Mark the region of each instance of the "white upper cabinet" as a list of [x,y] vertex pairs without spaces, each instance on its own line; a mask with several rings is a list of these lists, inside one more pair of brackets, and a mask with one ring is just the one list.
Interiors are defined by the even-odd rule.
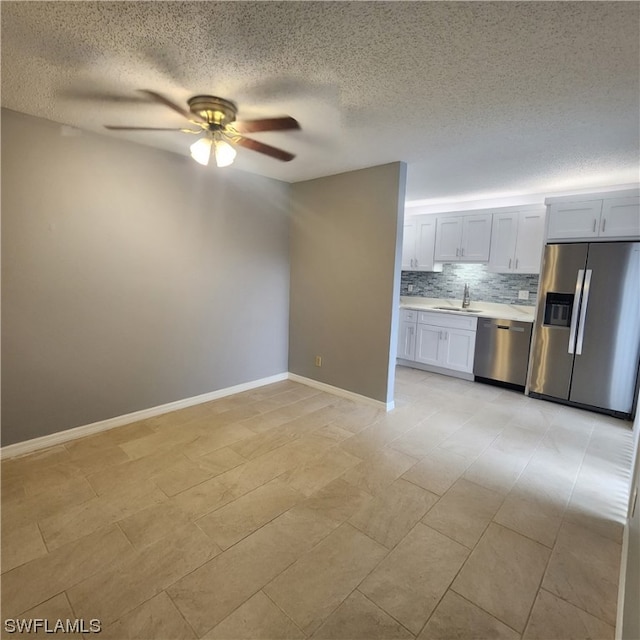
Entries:
[[500,273],[539,273],[544,237],[544,211],[515,211],[503,213],[494,213],[493,217],[489,271]]
[[403,241],[402,270],[421,271],[442,271],[442,264],[434,264],[434,253],[436,233],[436,217],[432,215],[419,215],[405,218]]
[[602,208],[602,199],[588,202],[566,203],[557,203],[549,205],[549,221],[547,235],[548,239],[561,239],[594,238],[598,236],[599,225]]
[[640,236],[640,197],[631,197],[629,198],[622,198],[603,200],[602,212],[600,226],[600,237],[636,237]]
[[491,213],[468,215],[445,215],[437,217],[437,225],[435,249],[435,261],[440,262],[486,262],[489,258],[491,239],[491,225],[492,217]]
[[548,217],[547,240],[552,241],[622,239],[640,238],[640,197],[626,193],[623,197],[606,197],[607,194],[594,194],[594,198],[584,201],[573,202],[566,198],[551,198],[547,200],[548,208]]

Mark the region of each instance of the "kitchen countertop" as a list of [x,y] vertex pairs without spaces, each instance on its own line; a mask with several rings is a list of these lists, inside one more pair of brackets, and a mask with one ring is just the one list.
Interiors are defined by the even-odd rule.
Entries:
[[[423,311],[431,311],[450,314],[457,314],[520,321],[533,323],[535,316],[535,307],[476,301],[472,300],[469,308],[475,311],[461,311],[462,300],[458,299],[443,299],[412,296],[400,296],[400,309],[413,309]],[[446,310],[435,309],[435,307],[452,307]]]

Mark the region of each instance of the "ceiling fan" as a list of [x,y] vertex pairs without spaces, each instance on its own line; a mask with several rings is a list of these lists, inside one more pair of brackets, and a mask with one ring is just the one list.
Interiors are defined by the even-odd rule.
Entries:
[[237,154],[232,145],[238,145],[286,162],[296,157],[290,153],[244,136],[245,133],[300,129],[298,122],[293,117],[281,117],[242,121],[236,121],[237,107],[233,102],[222,98],[206,95],[194,96],[187,101],[188,111],[160,94],[149,90],[140,90],[145,94],[183,116],[192,124],[194,128],[169,128],[105,125],[105,129],[127,131],[179,131],[203,136],[190,146],[191,157],[198,162],[207,166],[213,153],[218,167],[229,166]]

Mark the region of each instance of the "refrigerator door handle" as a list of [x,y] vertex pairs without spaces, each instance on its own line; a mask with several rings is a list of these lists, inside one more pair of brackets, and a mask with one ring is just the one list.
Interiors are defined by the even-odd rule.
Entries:
[[590,288],[590,284],[592,273],[591,268],[586,270],[583,292],[583,298],[581,307],[576,350],[576,355],[582,355],[582,350],[584,335],[584,331]]
[[575,293],[570,324],[570,331],[568,349],[568,354],[574,354],[574,351],[576,339],[576,332],[578,321],[578,311],[582,294],[582,290],[584,279],[584,269],[579,269],[576,281]]

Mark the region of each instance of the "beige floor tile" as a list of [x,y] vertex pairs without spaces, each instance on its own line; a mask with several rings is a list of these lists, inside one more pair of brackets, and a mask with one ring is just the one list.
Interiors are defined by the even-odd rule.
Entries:
[[223,553],[200,567],[171,586],[166,590],[187,621],[194,629],[198,635],[202,635],[223,620],[250,597],[331,532],[336,524],[310,513],[295,512],[295,508],[280,516]]
[[470,465],[464,473],[464,477],[470,481],[500,493],[507,494],[511,489],[528,463],[529,458],[525,455],[518,455],[506,453],[490,446]]
[[491,524],[479,542],[452,585],[453,590],[479,606],[519,632],[523,631],[551,552],[545,547],[516,533],[495,524]]
[[563,509],[542,500],[527,500],[517,493],[513,492],[507,496],[494,518],[495,522],[549,547],[552,548],[562,521]]
[[387,554],[386,549],[345,522],[312,550],[302,557],[264,588],[265,593],[307,634],[313,633],[358,584]]
[[237,442],[253,436],[254,432],[240,424],[228,424],[205,432],[200,436],[188,443],[179,445],[179,449],[187,458],[196,460],[201,456],[223,448]]
[[153,476],[164,472],[182,460],[175,450],[168,450],[146,456],[135,460],[131,460],[121,464],[115,469],[104,469],[86,476],[90,485],[99,496],[112,492],[125,491],[133,485],[147,484],[150,488],[154,487]]
[[431,454],[424,458],[402,475],[402,478],[438,495],[443,495],[462,475],[470,463],[468,459],[451,452],[436,448]]
[[475,460],[496,438],[496,434],[494,430],[467,424],[464,425],[443,441],[439,446],[439,448],[459,455],[471,461]]
[[60,464],[47,466],[40,470],[33,470],[28,473],[21,474],[20,480],[27,496],[37,495],[42,492],[54,490],[58,487],[63,488],[71,482],[81,479],[83,474],[74,464],[64,463]]
[[[19,618],[33,625],[37,618],[39,626],[36,630],[33,626],[31,632],[24,632],[5,633],[4,623],[0,637],[4,640],[14,637],[24,638],[35,637],[60,637],[83,638],[83,628],[79,626],[64,632],[60,630],[55,633],[53,631],[60,620],[64,626],[68,620],[73,624],[77,620],[65,594],[61,593],[21,614]],[[88,631],[92,628],[90,619],[79,625],[84,624],[84,630]],[[48,633],[46,628],[51,629]]]
[[358,591],[356,589],[322,625],[312,636],[313,640],[411,640],[415,637],[406,629]]
[[220,549],[201,531],[195,525],[191,524],[184,528],[175,531],[152,544],[141,549],[134,556],[112,564],[112,566],[91,576],[67,590],[67,595],[78,617],[99,618],[106,627],[157,594],[219,553]]
[[416,463],[417,459],[408,456],[399,452],[389,449],[385,449],[375,456],[362,462],[345,473],[342,478],[357,487],[373,495],[379,494]]
[[32,474],[45,469],[53,465],[61,464],[70,462],[72,458],[64,445],[58,445],[28,455],[6,459],[2,461],[2,480],[10,479],[19,476]]
[[283,480],[293,488],[308,497],[350,469],[361,463],[363,461],[338,447],[331,447],[321,455],[291,470],[283,475]]
[[538,593],[528,625],[523,636],[523,640],[547,640],[551,639],[574,640],[592,639],[597,640],[613,640],[615,633],[615,629],[601,620],[541,589]]
[[132,460],[184,445],[197,439],[203,434],[204,429],[199,426],[199,424],[188,423],[178,428],[166,429],[152,433],[143,437],[120,443],[119,446],[127,455]]
[[394,547],[415,525],[439,499],[437,495],[430,493],[415,485],[402,479],[398,479],[386,489],[356,512],[349,520],[350,523],[381,544],[390,549]]
[[149,507],[167,501],[166,497],[159,489],[155,488],[149,491],[147,485],[133,485],[124,490],[115,491],[104,496],[99,496],[68,509],[54,516],[43,519],[38,523],[48,549],[51,550],[78,539],[95,531],[102,527],[107,526]]
[[[111,445],[95,452],[73,458],[73,464],[82,474],[87,475],[109,468],[110,469],[118,465],[126,462],[130,459],[124,451],[117,445]],[[118,472],[114,469],[114,473]]]
[[121,443],[126,442],[130,439],[138,438],[153,434],[153,430],[143,422],[138,422],[105,431],[65,443],[64,447],[67,449],[70,459],[75,461],[101,454],[112,449]]
[[229,448],[247,460],[253,459],[271,451],[292,441],[296,436],[284,432],[284,429],[274,428],[258,433],[230,445]]
[[461,478],[455,483],[423,519],[424,523],[462,544],[470,548],[474,547],[503,501],[503,496],[491,490]]
[[142,548],[159,540],[179,529],[185,528],[190,521],[188,514],[169,501],[165,501],[148,507],[118,521],[118,525],[135,548]]
[[203,516],[233,501],[242,495],[237,490],[234,482],[224,478],[225,474],[221,474],[175,495],[170,498],[170,503],[183,512],[187,513],[190,519],[194,521]]
[[229,448],[223,448],[199,457],[195,460],[191,460],[184,457],[177,458],[177,462],[165,471],[156,474],[153,479],[155,484],[168,496],[173,496],[207,480],[217,476],[246,462],[246,460]]
[[2,504],[2,527],[18,528],[55,515],[75,506],[83,503],[96,497],[96,493],[86,479],[81,478],[72,480],[64,485],[50,488],[46,487],[36,495],[28,496],[21,500]]
[[390,448],[415,458],[421,459],[429,455],[455,431],[460,427],[449,427],[448,425],[430,426],[427,420],[389,443]]
[[345,521],[358,510],[373,499],[370,494],[339,478],[324,487],[319,491],[299,504],[296,509],[301,512],[308,512],[328,519],[338,525]]
[[566,522],[561,527],[542,585],[548,591],[595,616],[611,625],[615,625],[619,569],[621,554],[621,545],[572,523]]
[[[520,640],[520,634],[451,590],[446,593],[426,625],[418,637],[418,640]],[[545,640],[552,640],[551,635]]]
[[302,494],[280,480],[276,479],[201,518],[196,521],[197,525],[223,549],[228,548],[293,506],[305,498]]
[[389,444],[408,431],[411,427],[406,426],[403,422],[395,423],[390,422],[388,417],[384,416],[377,421],[341,443],[341,448],[353,455],[362,459],[369,459],[376,456]]
[[15,528],[8,526],[2,526],[1,547],[1,571],[4,573],[36,558],[43,556],[48,553],[39,529],[37,523],[31,523]]
[[357,433],[374,423],[384,415],[384,411],[365,405],[359,405],[356,409],[348,414],[337,417],[333,424],[353,434]]
[[412,530],[362,583],[359,588],[367,597],[415,634],[419,632],[458,572],[469,553],[468,549],[419,522]]
[[305,636],[302,631],[260,590],[209,632],[203,636],[205,640],[303,640]]
[[509,454],[522,455],[526,454],[531,455],[539,443],[543,434],[528,429],[513,425],[506,427],[502,432],[491,444],[491,447]]
[[[121,531],[114,525],[59,548],[45,556],[30,561],[2,575],[3,617],[14,617],[102,570],[123,559],[131,558],[132,548]],[[99,617],[92,612],[88,612],[88,618]]]
[[116,622],[105,628],[99,635],[100,640],[158,640],[162,638],[173,640],[191,640],[196,638],[195,633],[181,615],[167,594],[163,591],[140,605],[130,612],[126,614]]

